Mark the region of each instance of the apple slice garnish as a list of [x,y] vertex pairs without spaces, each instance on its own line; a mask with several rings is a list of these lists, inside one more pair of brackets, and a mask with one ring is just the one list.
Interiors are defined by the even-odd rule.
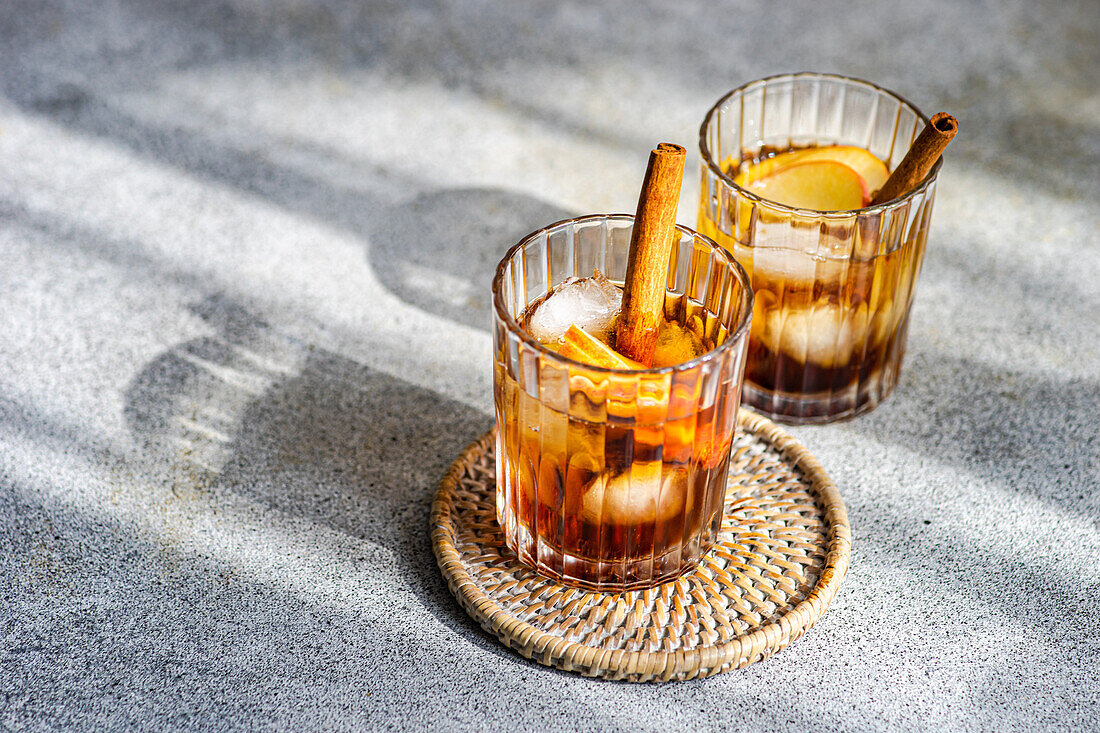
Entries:
[[888,177],[889,173],[887,166],[878,158],[867,150],[853,146],[828,146],[807,150],[801,162],[807,162],[813,160],[830,160],[847,165],[858,173],[863,180],[869,192],[873,193],[882,187]]
[[751,190],[751,184],[776,173],[783,169],[797,164],[816,161],[831,161],[841,163],[853,169],[863,180],[869,195],[862,205],[869,202],[871,195],[883,186],[889,175],[888,167],[877,157],[865,149],[847,145],[828,146],[795,150],[782,153],[750,166],[735,177],[735,184]]
[[605,344],[574,324],[564,333],[564,341],[558,348],[559,353],[571,359],[594,366],[616,369],[644,369],[644,365],[618,353]]
[[845,164],[830,160],[816,160],[797,163],[777,169],[769,175],[756,179],[743,187],[763,198],[788,206],[819,211],[851,210],[861,208],[869,198],[870,193],[864,180],[855,170]]

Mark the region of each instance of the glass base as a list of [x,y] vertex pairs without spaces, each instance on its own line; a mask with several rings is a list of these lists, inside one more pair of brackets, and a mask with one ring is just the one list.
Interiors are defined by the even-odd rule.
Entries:
[[742,401],[745,406],[770,419],[790,425],[820,425],[846,420],[871,411],[891,393],[897,380],[873,379],[859,388],[855,385],[846,390],[815,395],[785,393],[759,387],[746,379],[743,386]]
[[660,556],[620,562],[598,562],[574,556],[561,554],[544,545],[540,548],[540,556],[549,562],[539,562],[535,569],[541,575],[552,578],[565,585],[601,592],[621,592],[651,588],[674,580],[696,568],[700,560],[714,543],[708,542],[703,545],[685,546]]
[[[521,562],[542,576],[566,585],[587,590],[611,593],[648,589],[674,580],[696,568],[701,560],[712,547],[717,537],[716,531],[709,532],[709,539],[700,538],[686,543],[662,555],[617,561],[597,561],[562,552],[543,541],[538,541],[520,524],[515,535],[505,532],[507,544]],[[713,522],[714,530],[720,522]]]

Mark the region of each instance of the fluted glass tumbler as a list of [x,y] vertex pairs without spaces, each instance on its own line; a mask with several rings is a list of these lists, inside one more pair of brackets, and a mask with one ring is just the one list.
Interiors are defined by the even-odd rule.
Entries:
[[678,226],[667,281],[665,317],[697,332],[710,350],[678,366],[640,370],[608,369],[571,360],[535,340],[520,326],[528,309],[569,278],[592,276],[595,268],[620,286],[625,278],[633,216],[595,215],[560,222],[528,235],[503,257],[493,281],[494,317],[497,515],[508,545],[521,561],[541,574],[574,586],[603,591],[618,591],[655,586],[691,570],[714,543],[720,527],[730,453],[738,409],[752,299],[745,272],[730,255],[711,240]]
[[733,182],[742,164],[788,150],[831,145],[852,145],[868,150],[893,171],[928,120],[921,112],[895,94],[865,82],[834,76],[806,73],[777,76],[750,83],[727,94],[709,111],[701,127],[702,193],[697,229],[730,251],[749,274],[756,299],[743,393],[745,403],[772,418],[791,423],[823,423],[860,414],[878,405],[896,386],[905,350],[911,305],[923,257],[940,161],[917,187],[900,198],[863,209],[829,212],[799,209],[768,201]]

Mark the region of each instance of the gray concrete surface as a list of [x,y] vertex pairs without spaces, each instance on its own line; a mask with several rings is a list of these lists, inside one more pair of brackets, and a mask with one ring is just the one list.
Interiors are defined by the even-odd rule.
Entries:
[[[1088,730],[1100,728],[1100,8],[1096,2],[747,3],[533,3],[258,0],[10,0],[0,5],[0,669],[0,729]],[[851,73],[897,90],[925,109],[955,112],[963,128],[945,163],[901,386],[878,411],[847,424],[793,430],[829,467],[847,501],[855,535],[851,570],[828,615],[804,639],[765,663],[710,680],[650,687],[592,681],[535,666],[505,650],[467,619],[448,594],[431,557],[426,524],[433,486],[457,452],[490,425],[488,286],[492,264],[522,233],[571,213],[632,209],[650,145],[668,139],[693,147],[701,115],[726,90],[760,75],[805,69]],[[689,173],[680,220],[692,224],[698,181]]]

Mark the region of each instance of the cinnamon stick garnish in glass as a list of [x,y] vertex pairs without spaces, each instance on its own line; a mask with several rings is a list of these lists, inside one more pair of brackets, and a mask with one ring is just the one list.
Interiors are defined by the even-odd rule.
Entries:
[[652,362],[659,329],[663,316],[668,269],[686,153],[683,147],[670,143],[661,143],[651,152],[634,222],[627,266],[622,309],[616,333],[616,349],[622,354],[648,367]]
[[889,201],[903,195],[918,185],[926,176],[958,131],[958,121],[951,115],[945,112],[939,112],[933,116],[914,142],[909,151],[871,201],[869,205],[875,205]]

